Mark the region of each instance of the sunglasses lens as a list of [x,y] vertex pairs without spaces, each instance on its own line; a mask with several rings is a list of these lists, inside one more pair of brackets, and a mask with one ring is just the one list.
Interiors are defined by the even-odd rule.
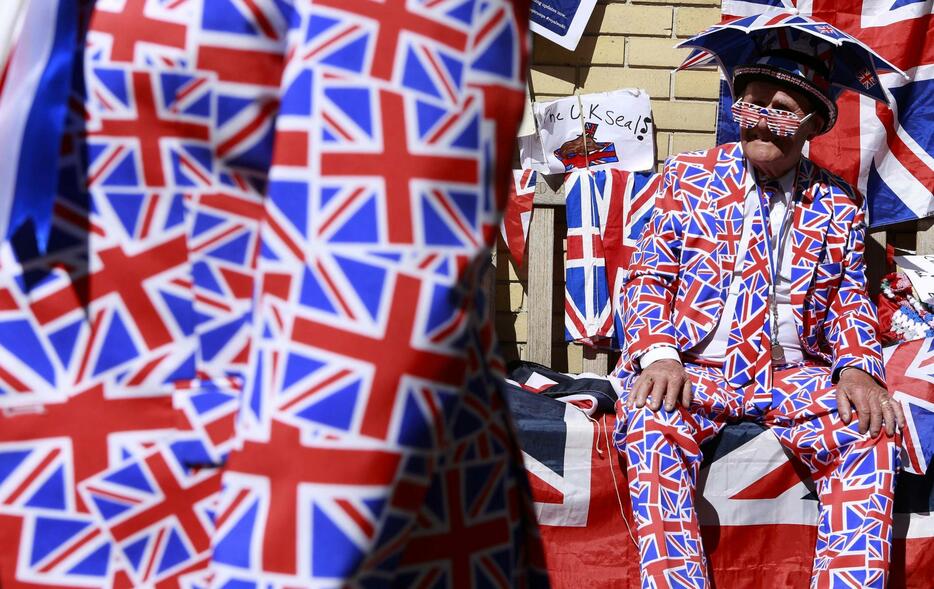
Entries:
[[785,137],[794,135],[801,123],[801,119],[792,112],[758,106],[738,100],[731,108],[735,122],[742,128],[754,128],[762,118],[766,119],[767,128],[775,135]]

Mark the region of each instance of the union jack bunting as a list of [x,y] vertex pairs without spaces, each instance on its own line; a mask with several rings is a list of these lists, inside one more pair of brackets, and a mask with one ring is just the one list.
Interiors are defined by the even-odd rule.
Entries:
[[[454,0],[417,4],[412,2],[235,0],[57,0],[76,10],[78,42],[55,44],[76,63],[70,92],[47,94],[60,98],[63,124],[47,247],[22,223],[0,247],[0,584],[71,587],[343,585],[345,581],[410,586],[545,586],[536,526],[507,407],[496,384],[503,367],[479,282],[482,263],[505,206],[514,128],[523,108],[527,2]],[[56,27],[28,24],[15,54],[29,56],[22,47]],[[20,152],[7,143],[1,160],[17,162]]]
[[615,169],[591,171],[579,169],[566,174],[564,185],[567,207],[567,259],[565,265],[565,339],[593,345],[607,345],[618,347],[615,324],[619,323],[619,296],[632,250],[651,211],[659,184],[659,176],[650,172],[628,172]]
[[[870,99],[851,93],[843,93],[837,101],[839,112],[836,127],[810,144],[809,157],[819,164],[835,172],[868,197],[870,225],[878,226],[917,219],[934,214],[934,160],[931,134],[926,131],[934,109],[934,54],[932,6],[930,1],[920,0],[893,3],[880,0],[847,0],[843,2],[825,2],[821,0],[770,0],[762,2],[743,0],[724,0],[721,11],[725,19],[790,8],[832,24],[870,46],[882,56],[908,74],[907,80],[897,73],[880,74],[880,81],[892,103],[891,110]],[[734,121],[721,115],[718,122],[718,137],[730,142],[738,136]],[[732,103],[728,89],[721,86],[721,103]],[[866,77],[863,86],[870,90],[872,80]]]

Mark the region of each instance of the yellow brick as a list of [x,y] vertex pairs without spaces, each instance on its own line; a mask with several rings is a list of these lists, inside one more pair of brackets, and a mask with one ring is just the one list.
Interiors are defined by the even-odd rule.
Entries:
[[670,142],[671,134],[667,132],[656,132],[656,159],[663,162],[670,154],[669,146]]
[[567,345],[567,372],[574,374],[580,374],[583,370],[583,348],[579,345]]
[[531,70],[532,88],[537,95],[542,94],[549,94],[566,95],[573,94],[575,88],[576,76],[576,68],[567,66],[533,66]]
[[[508,252],[508,248],[498,248],[498,252],[496,268],[496,277],[498,282],[525,282],[527,279],[527,270],[525,265],[517,269],[516,264]],[[528,253],[526,251],[524,264],[527,264]]]
[[635,6],[622,4],[611,4],[606,6],[597,6],[585,32],[595,34],[670,36],[672,31],[672,7]]
[[695,8],[681,7],[677,9],[675,17],[675,29],[678,37],[690,37],[715,24],[719,23],[721,19],[721,12],[718,7],[704,8]]
[[627,39],[628,65],[636,67],[642,66],[675,68],[680,65],[690,52],[688,49],[675,49],[676,40],[668,38],[641,38],[637,37]]
[[584,62],[585,65],[624,65],[625,42],[625,38],[613,36],[604,36],[594,37],[584,36],[578,48],[578,52],[590,53],[591,56],[588,64],[586,58]]
[[517,313],[517,314],[501,312],[497,312],[496,317],[496,329],[498,339],[502,341],[519,342],[526,342],[528,331],[528,313]]
[[719,88],[720,78],[717,70],[708,70],[690,71],[684,70],[674,73],[674,92],[675,98],[686,98],[717,99],[719,96]]
[[599,36],[584,35],[581,39],[576,50],[571,52],[545,39],[536,36],[534,42],[532,63],[536,65],[586,65],[597,64],[620,65],[624,64],[624,57],[625,45],[623,37],[603,35]]
[[497,288],[497,301],[496,305],[499,310],[508,310],[512,312],[517,312],[525,310],[525,290],[522,283],[512,282]]
[[693,151],[711,148],[715,146],[716,140],[715,133],[694,134],[692,133],[673,133],[671,152],[676,154],[688,151]]
[[670,77],[667,71],[655,69],[645,69],[622,67],[593,67],[580,69],[580,83],[582,92],[588,93],[609,91],[621,88],[640,88],[648,92],[651,97],[664,98],[669,96]]
[[652,101],[652,106],[656,127],[661,130],[670,131],[688,131],[711,132],[715,130],[716,109],[717,105],[713,103]]

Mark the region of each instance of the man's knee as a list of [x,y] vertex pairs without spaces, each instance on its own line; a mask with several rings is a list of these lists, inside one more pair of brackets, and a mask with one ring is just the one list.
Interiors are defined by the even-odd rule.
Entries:
[[614,433],[614,443],[620,452],[625,452],[627,445],[639,443],[647,435],[661,436],[660,442],[668,441],[677,444],[681,444],[691,437],[685,418],[686,410],[679,406],[668,412],[664,407],[654,411],[647,406],[628,408],[622,399],[616,402],[616,423]]

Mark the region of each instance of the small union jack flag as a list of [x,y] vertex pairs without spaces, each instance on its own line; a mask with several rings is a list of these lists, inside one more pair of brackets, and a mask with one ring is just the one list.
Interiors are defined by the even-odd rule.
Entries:
[[864,70],[856,74],[861,84],[866,88],[871,88],[876,85],[876,80],[868,70]]

